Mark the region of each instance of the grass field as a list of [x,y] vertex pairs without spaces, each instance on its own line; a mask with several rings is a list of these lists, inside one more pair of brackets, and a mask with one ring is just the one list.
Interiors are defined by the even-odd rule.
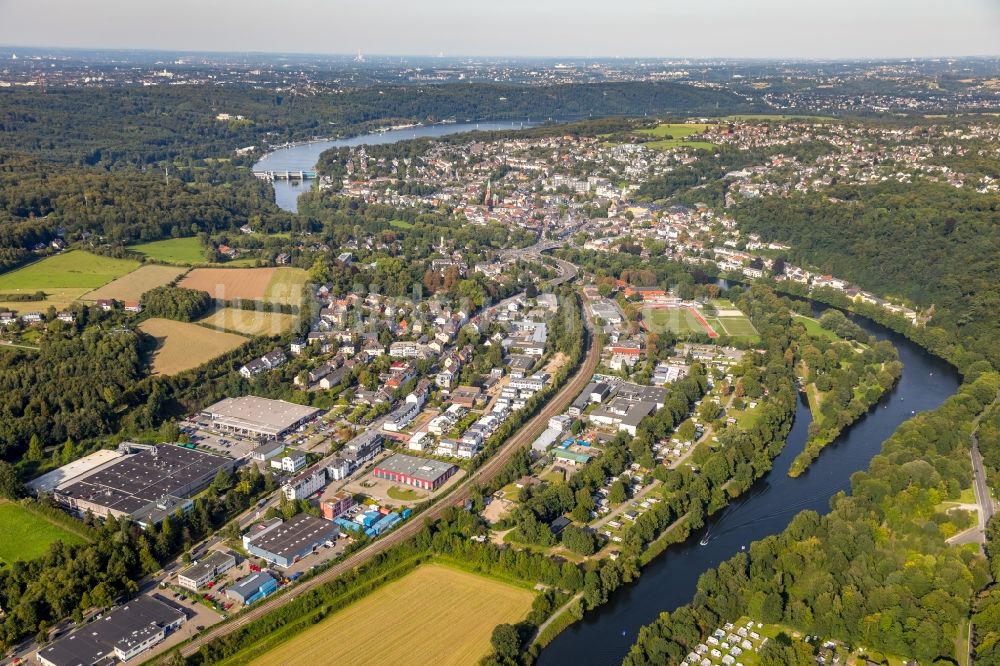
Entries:
[[251,662],[254,666],[334,664],[341,666],[377,664],[410,665],[461,665],[474,664],[491,650],[490,639],[493,628],[499,623],[514,623],[525,618],[535,596],[530,591],[437,564],[425,564],[402,578],[388,584]]
[[303,288],[308,278],[308,274],[304,269],[288,267],[280,267],[275,269],[272,277],[265,291],[264,300],[295,305],[301,304]]
[[688,147],[709,150],[715,146],[711,142],[700,140],[688,140],[688,137],[705,132],[709,125],[697,123],[668,124],[659,124],[656,128],[642,130],[638,130],[637,133],[658,138],[659,140],[642,144],[649,148],[658,149],[667,149],[681,147]]
[[396,219],[389,222],[390,226],[397,228],[404,229],[412,229],[415,225],[405,220]]
[[291,314],[274,313],[225,308],[214,311],[197,322],[239,333],[254,336],[264,335],[269,336],[279,335],[288,330],[296,320],[296,316]]
[[643,320],[652,332],[660,332],[671,331],[678,334],[699,333],[707,333],[706,329],[700,324],[697,318],[689,308],[643,308],[642,313]]
[[817,319],[793,313],[794,320],[804,325],[808,334],[813,336],[835,340],[840,339],[833,331],[823,328]]
[[390,498],[400,501],[412,501],[425,498],[427,495],[422,494],[411,488],[402,489],[397,486],[394,486],[388,489],[387,493]]
[[164,285],[174,280],[185,272],[185,268],[172,266],[154,265],[143,265],[134,271],[82,296],[82,300],[95,301],[103,299],[130,300],[139,300],[144,293],[156,287]]
[[721,332],[731,337],[759,338],[758,333],[748,318],[744,316],[736,317],[727,316],[716,318],[721,326],[715,328]]
[[139,327],[142,331],[156,338],[157,344],[151,356],[150,361],[154,374],[172,375],[201,365],[221,354],[231,350],[246,342],[246,338],[235,334],[218,331],[192,323],[156,318],[152,318],[141,323]]
[[205,249],[197,237],[184,237],[157,241],[130,246],[129,249],[142,254],[151,260],[166,263],[184,265],[189,265],[205,263]]
[[10,564],[20,559],[27,561],[44,555],[48,550],[50,544],[60,540],[68,545],[86,543],[84,538],[17,504],[0,500],[0,524],[3,536],[0,540],[0,564]]
[[49,306],[64,308],[87,292],[102,286],[134,270],[139,264],[135,261],[105,257],[78,250],[73,250],[51,256],[0,276],[0,294],[46,292],[45,301],[19,302],[0,302],[0,306],[16,311],[46,310]]

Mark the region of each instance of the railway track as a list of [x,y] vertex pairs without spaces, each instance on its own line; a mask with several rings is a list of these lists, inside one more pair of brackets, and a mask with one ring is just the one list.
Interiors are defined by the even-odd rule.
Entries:
[[289,602],[301,594],[329,582],[361,565],[374,556],[391,548],[416,535],[423,527],[424,517],[434,520],[439,519],[447,508],[470,498],[473,485],[487,483],[498,475],[518,449],[529,445],[545,429],[550,418],[562,413],[589,382],[598,365],[600,356],[597,337],[593,332],[590,322],[584,313],[588,342],[587,353],[577,372],[538,413],[508,439],[496,454],[470,475],[451,493],[429,509],[385,536],[310,579],[298,584],[285,593],[262,601],[245,613],[222,625],[218,625],[181,647],[180,652],[185,657],[191,656],[208,643],[231,633]]

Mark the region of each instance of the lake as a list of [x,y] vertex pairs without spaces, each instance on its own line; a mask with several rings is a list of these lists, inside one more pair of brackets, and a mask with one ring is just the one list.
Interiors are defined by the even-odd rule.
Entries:
[[[411,128],[366,134],[344,139],[319,141],[299,144],[276,150],[266,155],[253,166],[253,171],[314,171],[321,153],[329,148],[385,144],[425,137],[438,137],[477,130],[488,131],[527,128],[535,126],[540,123],[527,121],[493,121],[489,122],[424,125]],[[297,198],[311,186],[312,181],[281,181],[273,181],[276,203],[281,208],[290,212],[297,212]]]

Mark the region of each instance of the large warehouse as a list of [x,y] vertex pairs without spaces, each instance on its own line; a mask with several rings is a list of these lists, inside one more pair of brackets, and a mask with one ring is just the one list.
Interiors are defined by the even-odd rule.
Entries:
[[252,396],[227,398],[208,407],[202,412],[203,416],[211,419],[216,429],[262,439],[277,439],[300,425],[309,421],[319,414],[321,410],[280,400],[275,400]]
[[155,524],[179,508],[183,510],[190,506],[189,498],[207,487],[221,469],[232,471],[236,461],[227,457],[176,445],[144,445],[126,444],[119,448],[126,454],[88,474],[78,476],[71,482],[56,489],[53,496],[58,502],[82,514],[89,510],[100,518],[110,514],[116,517],[128,517],[144,525]]
[[281,568],[286,568],[312,552],[321,545],[335,541],[339,533],[339,528],[327,521],[305,514],[300,514],[286,521],[277,518],[252,526],[242,539],[244,547],[250,554],[260,557]]
[[375,477],[389,480],[395,483],[412,486],[428,490],[435,490],[445,483],[458,469],[455,465],[448,463],[401,454],[397,454],[390,457],[375,466],[373,473]]
[[162,641],[186,621],[185,613],[154,597],[143,595],[112,611],[99,619],[43,648],[37,653],[38,661],[45,666],[73,666],[115,663],[116,659],[127,661],[141,654]]

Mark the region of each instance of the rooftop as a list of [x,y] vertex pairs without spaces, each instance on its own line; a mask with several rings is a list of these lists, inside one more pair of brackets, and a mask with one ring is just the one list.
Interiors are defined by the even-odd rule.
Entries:
[[318,414],[320,410],[314,408],[280,400],[275,400],[253,396],[245,396],[234,398],[227,398],[208,407],[203,411],[224,426],[255,431],[270,435],[277,435],[293,427],[300,422]]
[[409,476],[421,480],[433,482],[454,467],[452,464],[403,454],[396,454],[377,465],[377,468]]
[[336,538],[339,531],[336,526],[327,521],[304,514],[299,514],[289,520],[279,524],[256,535],[248,535],[250,545],[289,560],[318,544]]
[[185,488],[217,473],[218,469],[232,464],[232,460],[224,456],[174,445],[165,444],[143,449],[137,453],[125,456],[60,489],[58,495],[64,498],[90,502],[117,511],[132,514],[166,497],[183,495]]
[[69,635],[40,650],[40,656],[60,666],[90,666],[117,646],[126,651],[163,627],[185,618],[184,613],[151,596],[142,595],[107,614],[102,618],[86,625]]

